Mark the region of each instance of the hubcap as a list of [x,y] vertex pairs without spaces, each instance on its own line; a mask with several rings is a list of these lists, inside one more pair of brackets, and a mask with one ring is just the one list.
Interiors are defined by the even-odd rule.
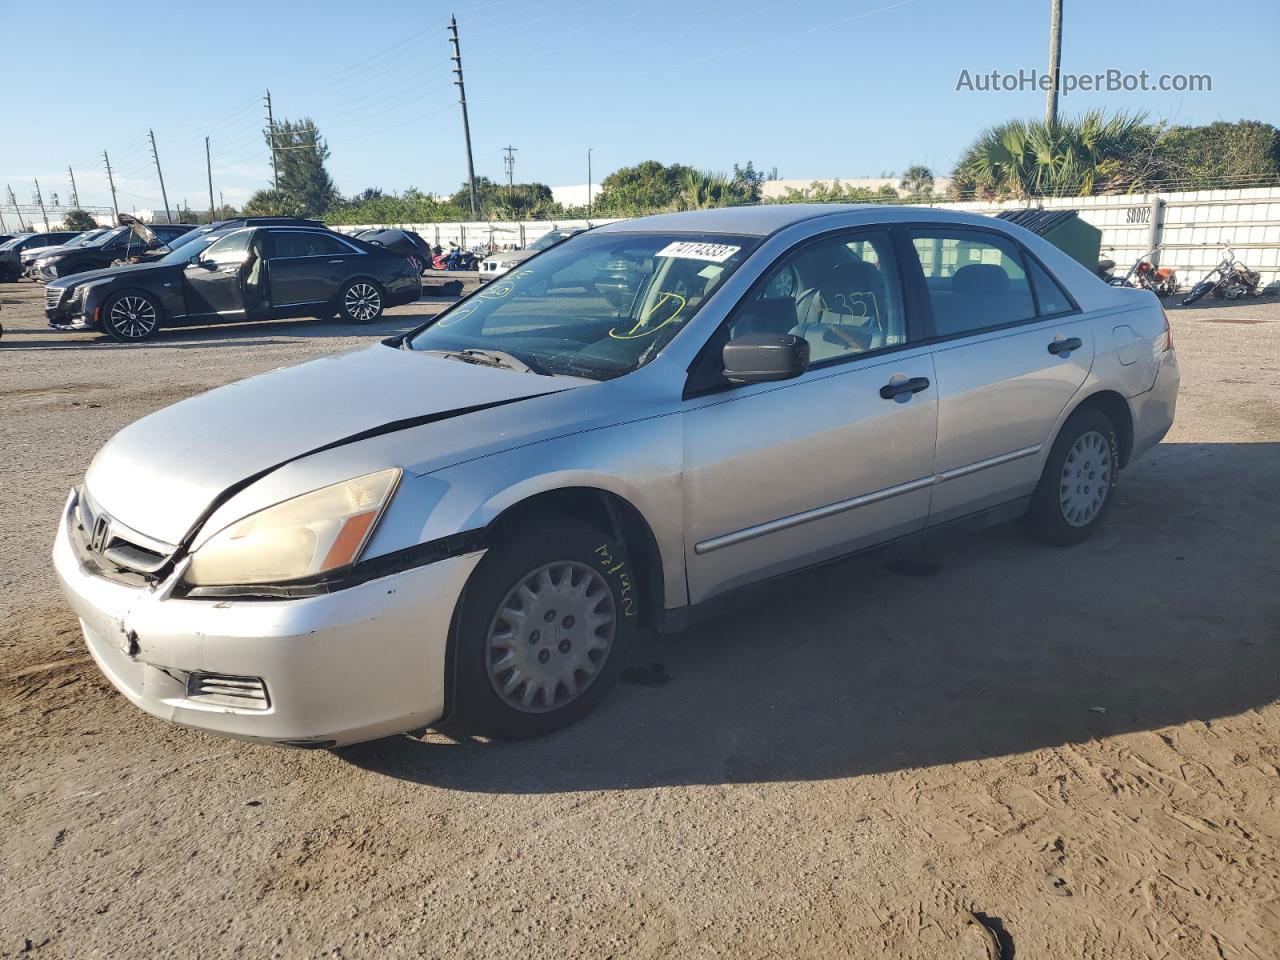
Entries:
[[1074,527],[1085,527],[1098,514],[1110,490],[1113,465],[1110,444],[1102,434],[1096,431],[1089,431],[1079,437],[1069,451],[1060,477],[1060,504],[1064,519]]
[[156,311],[152,304],[145,298],[134,296],[122,296],[112,304],[109,316],[113,328],[126,338],[138,339],[148,336],[156,328]]
[[613,595],[600,573],[590,566],[573,561],[560,561],[541,566],[521,578],[502,601],[490,625],[485,654],[488,676],[493,689],[506,704],[522,712],[541,713],[560,708],[577,699],[597,677],[608,658],[617,628]]
[[345,310],[353,318],[362,322],[366,322],[374,318],[380,311],[380,297],[376,288],[366,283],[355,283],[348,289],[344,299]]

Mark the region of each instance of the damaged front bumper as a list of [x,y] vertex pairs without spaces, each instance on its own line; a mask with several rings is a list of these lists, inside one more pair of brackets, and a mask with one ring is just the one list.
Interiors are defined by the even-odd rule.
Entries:
[[61,519],[52,556],[63,591],[79,621],[90,653],[107,678],[136,706],[156,717],[226,736],[298,747],[336,746],[421,728],[441,718],[445,708],[445,659],[448,635],[456,603],[482,552],[435,562],[324,595],[288,600],[174,598],[172,581],[150,587],[117,582],[86,569],[72,540],[77,495],[73,490]]

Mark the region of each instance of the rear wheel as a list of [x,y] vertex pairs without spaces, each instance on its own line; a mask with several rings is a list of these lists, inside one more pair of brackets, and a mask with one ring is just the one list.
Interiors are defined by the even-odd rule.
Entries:
[[104,331],[113,339],[121,343],[139,342],[151,338],[158,331],[162,316],[162,310],[155,298],[145,292],[127,292],[112,297],[102,308],[102,323]]
[[1106,415],[1095,409],[1084,409],[1073,414],[1064,425],[1050,453],[1027,515],[1029,529],[1038,540],[1060,546],[1074,545],[1090,537],[1100,524],[1113,498],[1119,471],[1119,447],[1114,425]]
[[525,523],[492,549],[478,565],[465,592],[454,639],[457,662],[456,688],[459,723],[471,731],[508,740],[546,734],[587,714],[616,681],[637,628],[639,603],[626,549],[607,534],[582,521],[566,516]]
[[381,288],[371,280],[357,279],[346,283],[338,295],[338,309],[341,316],[351,322],[366,323],[377,319],[382,315],[384,308],[384,298]]

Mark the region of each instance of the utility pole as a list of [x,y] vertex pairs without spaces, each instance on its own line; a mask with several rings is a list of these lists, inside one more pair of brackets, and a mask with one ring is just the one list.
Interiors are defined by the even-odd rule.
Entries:
[[1046,125],[1053,126],[1057,123],[1058,91],[1060,79],[1062,0],[1051,0],[1051,19],[1049,65],[1049,75],[1051,82],[1047,95],[1045,119]]
[[168,202],[160,164],[153,130],[149,129],[149,136],[162,194],[162,199],[164,204],[166,217],[166,222],[173,223]]
[[503,149],[505,154],[504,161],[504,168],[507,176],[509,193],[513,193],[514,171],[514,166],[515,162],[514,153],[518,149],[510,145]]
[[211,167],[210,141],[208,136],[205,137],[206,155],[210,210],[210,223],[214,222],[215,217],[214,196],[212,181]]
[[592,212],[592,156],[593,148],[589,148],[587,157],[588,177],[587,214],[589,220]]
[[26,232],[26,226],[23,220],[20,208],[17,206],[16,198],[11,186],[6,184],[10,205],[13,206],[17,215],[21,232]]
[[73,171],[70,165],[68,171],[71,185],[72,207],[78,209],[80,205]]
[[33,180],[35,187],[36,200],[41,210],[46,232],[49,232],[50,227],[39,185],[37,180]]
[[219,206],[219,210],[225,208],[225,201],[223,195],[223,193],[220,189],[218,192]]
[[449,30],[454,51],[452,59],[455,63],[453,71],[456,75],[455,83],[458,87],[464,127],[471,211],[473,220],[479,220],[479,205],[474,168],[468,115],[456,17],[451,15]]
[[273,118],[271,94],[268,89],[264,97],[268,124],[268,136],[270,144],[273,173],[273,188],[279,190],[279,183],[276,146],[276,137]]
[[114,214],[117,226],[119,222],[119,212],[112,171],[107,151],[104,148],[103,157],[111,193]]

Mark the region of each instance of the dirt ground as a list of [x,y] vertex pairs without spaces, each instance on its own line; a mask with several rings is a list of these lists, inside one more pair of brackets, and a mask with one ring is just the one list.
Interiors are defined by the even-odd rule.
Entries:
[[646,640],[627,679],[590,719],[548,739],[512,745],[401,737],[334,752],[294,752],[233,742],[178,728],[140,714],[98,676],[56,591],[48,556],[58,509],[96,450],[116,429],[163,405],[221,383],[406,328],[437,306],[406,306],[371,329],[303,321],[182,332],[127,348],[43,328],[38,286],[0,285],[0,789],[0,953],[56,957],[211,956],[665,957],[1200,958],[1270,960],[1280,955],[1280,308],[1274,300],[1170,311],[1184,376],[1177,423],[1167,440],[1124,475],[1104,531],[1089,543],[1066,552],[1032,545],[1010,526],[947,546],[931,577],[892,573],[879,558],[862,558],[800,577],[771,601],[672,638]]

